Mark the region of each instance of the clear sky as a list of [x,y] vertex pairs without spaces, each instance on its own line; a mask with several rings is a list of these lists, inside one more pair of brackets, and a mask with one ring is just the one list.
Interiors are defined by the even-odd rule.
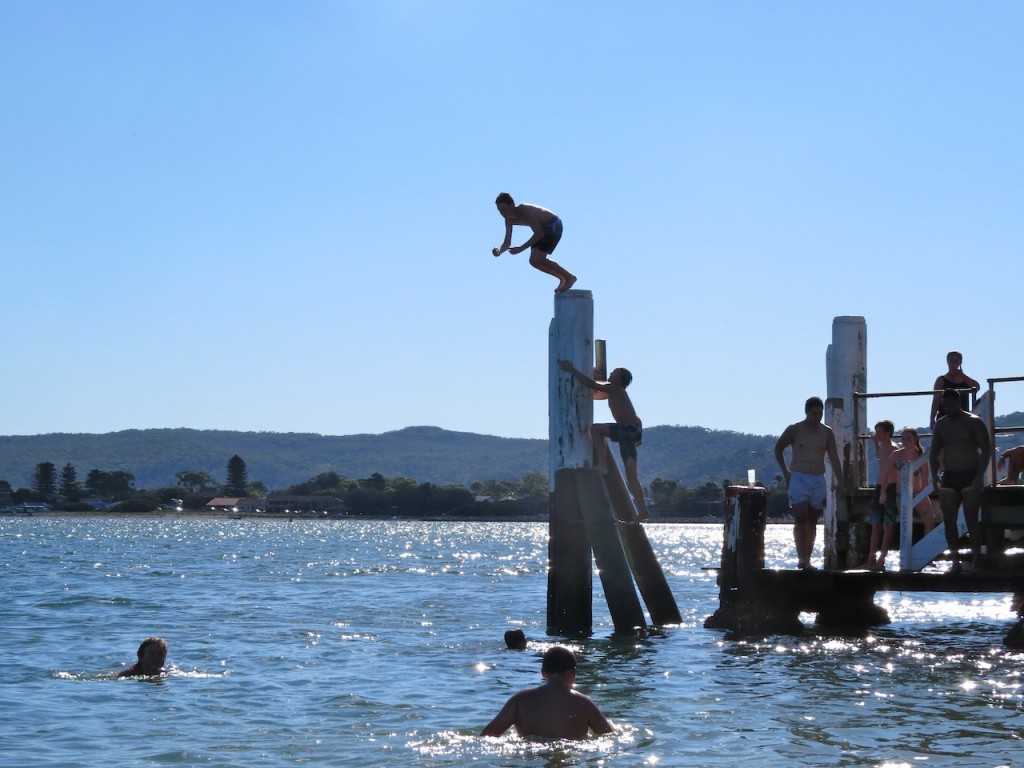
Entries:
[[[646,425],[691,425],[771,435],[802,416],[805,397],[825,393],[825,357],[835,315],[864,315],[868,330],[868,388],[873,392],[929,389],[952,348],[964,352],[964,370],[976,379],[1022,375],[1020,267],[1024,225],[1024,4],[1007,1],[949,2],[682,2],[398,0],[347,2],[0,0],[0,257],[2,261],[0,435],[168,427],[337,434],[378,433],[418,424],[511,437],[547,436],[547,338],[556,280],[528,267],[527,255],[491,257],[504,232],[493,202],[500,190],[557,211],[566,227],[555,256],[594,294],[596,337],[607,339],[609,363],[633,370],[632,398]],[[921,399],[870,406],[868,417],[926,426],[929,403]],[[997,414],[1024,409],[1024,382],[998,388]]]

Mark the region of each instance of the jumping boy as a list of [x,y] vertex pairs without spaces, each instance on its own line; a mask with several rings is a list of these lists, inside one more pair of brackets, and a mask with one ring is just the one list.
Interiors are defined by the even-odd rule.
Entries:
[[603,474],[608,471],[604,438],[608,438],[619,444],[620,453],[625,471],[627,486],[634,499],[639,520],[647,520],[650,514],[645,501],[643,488],[638,476],[637,457],[637,447],[642,443],[642,424],[626,391],[632,380],[632,374],[625,368],[617,368],[610,373],[607,383],[599,383],[574,368],[569,361],[559,359],[558,364],[561,369],[572,374],[580,383],[592,390],[594,400],[607,400],[614,423],[592,424],[590,434],[595,443],[597,455],[596,468]]
[[[570,289],[577,278],[548,257],[556,247],[562,235],[563,228],[561,219],[550,210],[531,204],[516,204],[510,194],[503,192],[498,195],[495,202],[498,210],[504,219],[506,228],[504,241],[500,247],[492,249],[492,253],[496,258],[506,251],[516,255],[529,248],[530,252],[529,263],[538,270],[559,278],[559,284],[555,292],[562,293]],[[534,231],[529,240],[519,246],[510,247],[513,226],[529,226]]]

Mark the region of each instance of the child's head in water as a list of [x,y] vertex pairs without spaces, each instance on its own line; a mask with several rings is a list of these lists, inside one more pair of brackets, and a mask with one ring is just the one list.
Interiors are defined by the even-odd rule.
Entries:
[[516,628],[507,630],[504,635],[505,641],[508,649],[515,650],[524,650],[527,646],[527,639],[522,629]]

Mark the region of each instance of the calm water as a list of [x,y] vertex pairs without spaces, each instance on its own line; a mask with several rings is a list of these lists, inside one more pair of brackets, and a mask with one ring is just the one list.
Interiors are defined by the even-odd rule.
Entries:
[[[574,646],[582,657],[578,683],[620,727],[620,733],[577,744],[481,739],[475,735],[513,691],[537,683],[545,638],[546,524],[477,523],[0,518],[0,764],[59,766],[732,766],[751,760],[760,768],[803,766],[1015,766],[1024,764],[1024,655],[1000,644],[1013,619],[1008,596],[898,595],[881,597],[894,622],[863,637],[805,636],[736,641],[701,626],[718,604],[713,574],[701,569],[719,562],[720,526],[649,525],[647,529],[681,609],[685,624],[639,642],[614,639],[602,592],[595,587],[595,633]],[[161,683],[111,679],[111,674],[131,663],[140,640],[152,633],[168,639],[170,675]],[[791,531],[775,525],[768,532],[768,565],[792,565]],[[533,642],[527,652],[505,651],[502,634],[511,625],[522,625]]]

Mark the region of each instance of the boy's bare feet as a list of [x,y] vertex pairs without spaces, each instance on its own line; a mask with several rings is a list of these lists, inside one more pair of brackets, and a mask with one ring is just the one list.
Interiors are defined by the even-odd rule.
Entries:
[[573,286],[577,279],[576,276],[570,274],[568,278],[560,280],[559,286],[556,290],[557,293],[563,293],[569,290]]

